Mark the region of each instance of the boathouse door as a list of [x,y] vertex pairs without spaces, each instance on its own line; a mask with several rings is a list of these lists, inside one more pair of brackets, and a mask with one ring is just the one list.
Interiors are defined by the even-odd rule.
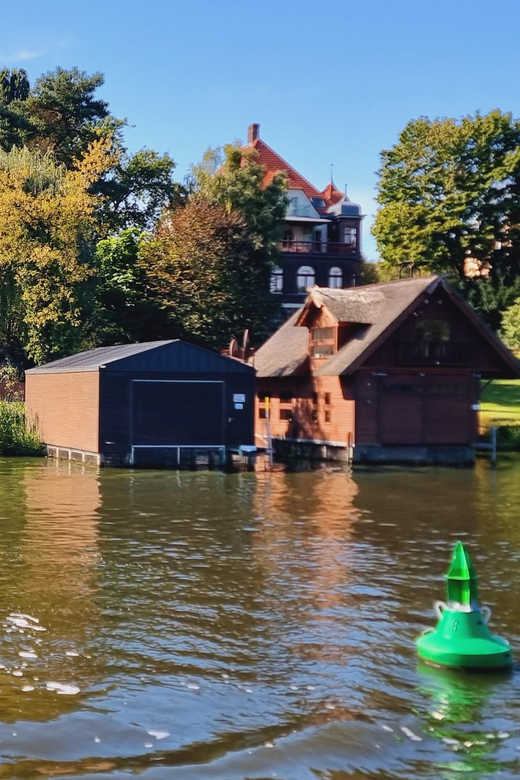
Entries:
[[381,445],[440,445],[471,444],[474,439],[476,430],[475,424],[476,413],[472,405],[472,389],[471,378],[467,375],[413,375],[397,374],[383,377],[379,387],[379,428]]
[[132,380],[132,445],[138,447],[208,447],[223,446],[225,442],[224,425],[224,381],[145,380]]
[[417,375],[391,375],[384,377],[379,387],[380,403],[379,413],[380,437],[382,445],[413,445],[423,443],[423,383]]

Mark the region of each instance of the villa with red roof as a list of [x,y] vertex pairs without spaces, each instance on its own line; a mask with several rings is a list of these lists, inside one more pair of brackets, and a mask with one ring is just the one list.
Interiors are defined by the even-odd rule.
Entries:
[[283,306],[289,313],[303,305],[309,289],[315,285],[334,289],[352,287],[359,281],[361,269],[361,224],[363,217],[360,206],[354,203],[331,182],[322,192],[318,190],[261,139],[258,124],[251,124],[248,129],[248,148],[256,149],[258,162],[265,167],[264,185],[268,184],[276,172],[284,171],[288,177],[289,189],[287,194],[289,202],[281,248],[279,265],[273,270],[271,285],[272,292],[281,296]]

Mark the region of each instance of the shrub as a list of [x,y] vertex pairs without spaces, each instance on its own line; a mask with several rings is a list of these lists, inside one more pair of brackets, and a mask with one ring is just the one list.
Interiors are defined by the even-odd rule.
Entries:
[[43,455],[43,448],[35,425],[26,426],[25,413],[25,408],[23,403],[19,401],[0,401],[0,455],[21,455],[30,456]]

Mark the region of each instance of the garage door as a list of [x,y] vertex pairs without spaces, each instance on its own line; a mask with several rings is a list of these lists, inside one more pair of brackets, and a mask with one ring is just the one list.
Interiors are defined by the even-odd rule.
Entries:
[[474,440],[474,423],[476,414],[472,407],[471,389],[467,377],[432,377],[425,383],[424,402],[424,432],[426,444],[466,444]]
[[135,380],[132,384],[133,395],[132,412],[132,437],[134,446],[222,446],[224,442],[224,383],[216,381],[151,381]]
[[472,408],[471,380],[465,375],[443,375],[420,377],[416,375],[396,375],[385,377],[380,386],[380,428],[382,444],[397,445],[446,444],[446,445],[467,444],[473,442],[475,431],[475,412]]
[[387,376],[381,384],[380,413],[380,419],[381,443],[387,445],[413,445],[423,442],[423,390],[422,383],[416,375]]

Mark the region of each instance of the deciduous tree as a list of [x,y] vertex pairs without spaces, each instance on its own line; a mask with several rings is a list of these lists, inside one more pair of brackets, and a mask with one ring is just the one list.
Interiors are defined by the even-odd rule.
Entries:
[[217,347],[225,347],[231,338],[248,327],[257,338],[264,338],[269,330],[276,305],[269,291],[271,266],[244,218],[236,211],[230,211],[198,196],[162,222],[154,236],[144,241],[141,250],[142,261],[146,271],[147,283],[168,314],[170,326],[177,336],[191,334]]
[[71,351],[80,344],[83,304],[82,297],[93,273],[89,245],[99,230],[97,215],[100,198],[90,192],[93,183],[116,162],[110,141],[103,137],[93,142],[75,168],[68,170],[50,155],[23,149],[0,153],[0,277],[5,283],[4,295],[10,295],[0,315],[2,330],[13,329],[12,320],[15,311],[17,334],[26,355],[36,363]]
[[382,152],[382,165],[379,173],[378,196],[379,208],[373,230],[382,259],[391,265],[407,262],[435,271],[448,272],[465,283],[467,263],[489,270],[488,286],[513,285],[520,271],[520,123],[509,115],[496,110],[484,116],[479,114],[461,119],[439,119],[432,121],[426,118],[411,121],[402,132],[396,146]]

